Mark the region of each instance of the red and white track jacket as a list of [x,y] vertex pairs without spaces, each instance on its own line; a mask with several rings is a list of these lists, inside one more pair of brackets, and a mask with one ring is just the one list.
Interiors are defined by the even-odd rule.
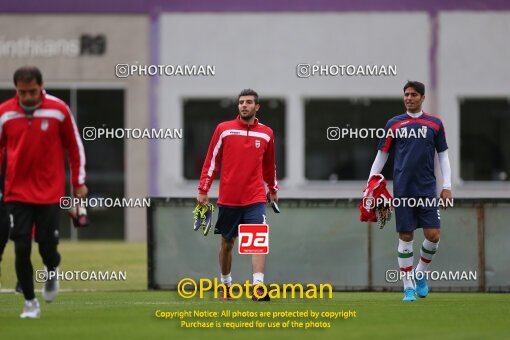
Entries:
[[267,184],[269,191],[273,194],[278,190],[275,161],[274,142],[274,137],[272,129],[258,122],[257,118],[252,125],[244,124],[238,115],[237,119],[220,123],[217,127],[212,137],[202,171],[198,189],[200,194],[207,194],[216,175],[221,166],[218,204],[229,206],[244,206],[256,203],[266,202],[266,193],[263,182]]
[[360,217],[360,221],[365,222],[377,222],[376,209],[376,202],[378,198],[383,198],[385,202],[389,202],[392,200],[392,196],[389,192],[386,187],[386,180],[382,174],[373,174],[369,179],[367,186],[363,192],[363,200],[359,203]]
[[18,202],[38,204],[57,204],[65,193],[65,156],[67,151],[70,164],[72,183],[73,187],[79,187],[85,184],[85,154],[78,129],[68,106],[59,99],[43,92],[41,105],[34,111],[30,120],[18,103],[20,99],[16,96],[0,104],[0,149],[6,148],[5,157],[7,157],[5,176],[4,202]]

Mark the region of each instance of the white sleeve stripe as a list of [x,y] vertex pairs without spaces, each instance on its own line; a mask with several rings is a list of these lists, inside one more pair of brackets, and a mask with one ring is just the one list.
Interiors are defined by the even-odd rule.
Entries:
[[[246,136],[247,130],[229,129],[222,132],[217,143],[216,143],[211,160],[211,163],[207,175],[211,177],[216,167],[216,158],[222,143],[223,138],[230,136]],[[265,139],[268,143],[270,140],[270,136],[264,133],[251,131],[248,131],[248,137],[256,137]]]
[[[34,111],[33,117],[37,117],[50,118],[54,118],[62,122],[65,117],[61,111],[52,109],[38,109]],[[3,129],[3,125],[8,121],[13,119],[22,118],[26,117],[26,114],[15,111],[7,111],[1,116],[0,121],[0,136]]]
[[270,136],[264,133],[259,132],[249,131],[248,134],[248,136],[255,137],[263,138],[264,139],[268,142],[270,141]]
[[45,96],[47,99],[55,101],[60,103],[66,106],[67,108],[67,103],[64,102],[64,101],[59,98],[49,94],[47,94],[44,90]]
[[221,134],[218,141],[215,146],[211,160],[211,163],[208,172],[207,176],[211,177],[214,171],[216,163],[216,158],[220,148],[222,144],[222,139],[228,134],[230,130],[227,130],[222,133]]
[[50,118],[54,118],[60,121],[61,122],[65,119],[65,115],[59,110],[51,109],[37,109],[36,111],[35,109],[33,116],[36,117]]
[[276,166],[275,169],[274,184],[273,188],[276,192],[277,191],[278,181],[277,182],[276,170]]
[[22,118],[26,116],[27,115],[14,111],[9,111],[5,113],[0,117],[0,138],[1,138],[3,130],[3,125],[8,121],[13,119]]
[[79,159],[79,167],[78,180],[78,184],[81,185],[85,183],[85,178],[86,174],[85,169],[85,162],[86,164],[84,148],[82,143],[78,129],[76,125],[72,114],[69,109],[69,113],[74,132],[76,142],[78,147]]

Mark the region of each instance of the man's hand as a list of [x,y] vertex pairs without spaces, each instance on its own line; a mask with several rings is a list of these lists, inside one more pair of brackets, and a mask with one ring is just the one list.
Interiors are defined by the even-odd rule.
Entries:
[[209,204],[208,194],[198,194],[197,198],[197,202],[201,205],[203,206]]
[[267,202],[272,208],[275,213],[280,213],[280,211],[277,203],[278,201],[278,197],[276,191],[273,195],[269,192],[267,192],[266,197]]
[[448,203],[446,203],[452,199],[452,194],[450,189],[442,189],[441,193],[440,194],[440,198],[443,202],[444,209],[446,209]]
[[86,197],[88,193],[88,189],[86,185],[84,185],[77,188],[74,188],[74,192],[73,192],[75,197],[80,198],[84,198]]

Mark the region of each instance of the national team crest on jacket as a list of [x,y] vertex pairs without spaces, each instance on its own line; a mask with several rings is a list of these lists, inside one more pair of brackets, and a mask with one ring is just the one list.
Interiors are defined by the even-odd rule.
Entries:
[[43,131],[47,131],[49,124],[48,120],[44,119],[43,121],[42,119],[41,126],[41,130]]
[[260,140],[255,140],[255,146],[257,149],[260,148]]

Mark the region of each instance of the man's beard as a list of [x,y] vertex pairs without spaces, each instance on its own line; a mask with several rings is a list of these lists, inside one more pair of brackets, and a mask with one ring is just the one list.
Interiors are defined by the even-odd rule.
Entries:
[[40,106],[41,102],[30,102],[24,103],[20,102],[20,105],[23,109],[28,110],[34,110],[36,109]]
[[253,111],[247,114],[244,114],[240,112],[240,115],[241,119],[245,120],[247,121],[251,119],[255,116],[256,112],[257,111]]

